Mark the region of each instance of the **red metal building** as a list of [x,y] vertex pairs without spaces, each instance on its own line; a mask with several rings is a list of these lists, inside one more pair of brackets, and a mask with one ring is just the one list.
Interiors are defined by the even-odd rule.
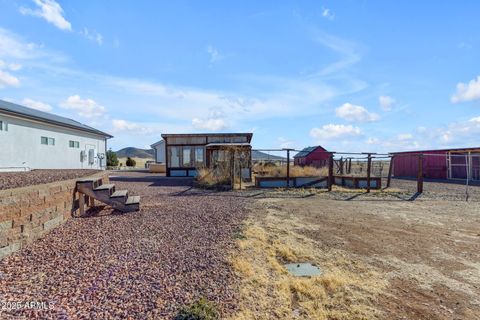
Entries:
[[390,153],[393,155],[393,176],[398,177],[417,177],[419,168],[419,156],[422,155],[423,161],[422,169],[424,178],[439,179],[466,179],[467,175],[472,180],[480,180],[480,148],[462,148],[460,149],[422,150],[417,151],[399,152]]
[[321,167],[328,166],[328,160],[331,154],[327,150],[320,146],[309,147],[305,148],[299,152],[294,156],[294,165],[303,166],[308,166]]

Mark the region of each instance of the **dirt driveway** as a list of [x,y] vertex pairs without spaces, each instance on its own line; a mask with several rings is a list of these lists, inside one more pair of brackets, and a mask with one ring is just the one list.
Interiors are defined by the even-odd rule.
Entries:
[[[399,196],[374,194],[361,194],[321,193],[307,198],[265,198],[257,201],[246,232],[261,234],[266,243],[274,244],[272,258],[280,263],[307,260],[318,264],[326,274],[340,279],[337,290],[323,292],[317,305],[308,304],[318,298],[298,290],[298,285],[279,272],[275,277],[275,267],[258,259],[248,257],[256,254],[241,244],[239,251],[248,253],[244,257],[258,273],[263,269],[268,270],[268,281],[290,283],[286,294],[293,293],[291,298],[285,300],[285,305],[292,310],[279,316],[285,318],[303,318],[334,319],[338,318],[353,319],[371,318],[386,319],[478,319],[480,314],[480,202],[430,200],[402,201]],[[248,294],[243,297],[245,310],[257,303]],[[291,250],[291,259],[285,260],[284,252]],[[258,244],[261,237],[251,235]],[[267,306],[275,302],[262,301]],[[304,288],[313,284],[304,282]],[[280,302],[281,294],[275,300]],[[349,280],[358,277],[357,281]],[[276,290],[283,289],[279,285]]]

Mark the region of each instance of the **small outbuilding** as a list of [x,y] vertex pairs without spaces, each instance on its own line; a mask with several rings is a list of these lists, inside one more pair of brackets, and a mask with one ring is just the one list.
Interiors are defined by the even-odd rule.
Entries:
[[301,166],[311,166],[319,168],[321,167],[328,166],[328,161],[332,153],[327,151],[326,149],[320,146],[313,146],[305,148],[299,152],[294,156],[294,165]]
[[424,178],[450,180],[454,180],[459,179],[464,180],[468,178],[471,180],[480,180],[480,148],[459,148],[455,149],[423,150],[416,151],[398,152],[390,153],[393,157],[392,166],[393,164],[392,172],[394,177],[414,178],[418,176],[419,168],[419,159],[423,160],[422,169],[422,174]]
[[242,163],[246,163],[245,167],[241,168],[242,173],[242,177],[250,177],[251,171],[251,147],[250,143],[253,135],[252,133],[198,133],[196,134],[162,134],[162,140],[152,145],[155,150],[157,163],[165,162],[166,166],[166,176],[172,176],[183,177],[188,176],[193,177],[197,175],[197,169],[205,167],[212,168],[223,162],[230,161],[230,153],[234,150],[236,157],[242,158]]

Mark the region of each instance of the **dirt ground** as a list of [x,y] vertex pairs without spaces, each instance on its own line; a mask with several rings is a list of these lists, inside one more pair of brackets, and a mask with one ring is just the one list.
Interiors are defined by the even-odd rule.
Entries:
[[[312,319],[478,319],[480,312],[480,202],[472,201],[442,200],[443,185],[435,185],[439,193],[435,193],[433,184],[429,194],[420,196],[414,201],[403,200],[412,198],[410,192],[364,194],[338,190],[331,193],[324,192],[309,194],[299,190],[300,198],[295,193],[273,192],[256,196],[259,200],[252,204],[251,216],[245,226],[245,239],[239,241],[236,256],[247,262],[236,266],[237,273],[243,278],[242,313],[237,314],[245,318],[262,318],[260,313],[249,313],[245,310],[269,310],[263,318]],[[310,261],[320,267],[324,273],[317,283],[311,280],[304,280],[299,290],[298,280],[279,269],[275,264]],[[326,278],[336,279],[336,287],[330,291],[324,284]],[[263,253],[251,249],[252,244],[264,247]],[[251,292],[271,291],[269,295],[257,296]],[[305,294],[319,288],[323,291],[318,294]],[[265,280],[257,277],[265,270]],[[275,314],[280,305],[283,312]]]

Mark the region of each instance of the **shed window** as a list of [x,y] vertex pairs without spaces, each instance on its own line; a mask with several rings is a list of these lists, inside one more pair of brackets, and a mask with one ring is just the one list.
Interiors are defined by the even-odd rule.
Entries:
[[187,147],[184,147],[183,150],[183,167],[191,167],[191,148]]
[[72,148],[79,148],[79,141],[69,141],[69,147]]
[[169,167],[179,167],[180,165],[180,148],[178,147],[169,147]]
[[49,145],[54,146],[55,144],[55,140],[54,138],[46,137],[41,137],[41,144],[45,145]]
[[204,149],[202,147],[198,147],[196,148],[195,149],[195,164],[196,166],[200,166],[203,165],[204,159]]

